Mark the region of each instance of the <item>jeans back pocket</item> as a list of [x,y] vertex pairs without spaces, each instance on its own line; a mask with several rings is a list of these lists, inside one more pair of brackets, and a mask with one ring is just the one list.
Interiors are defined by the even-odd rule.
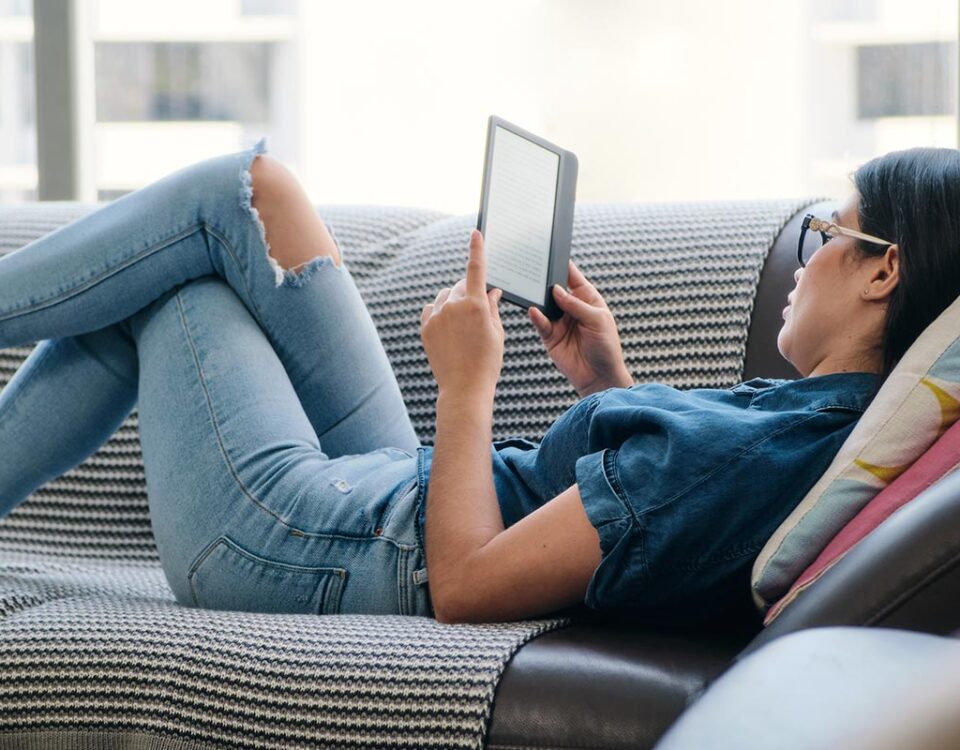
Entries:
[[340,602],[347,571],[343,568],[303,566],[288,564],[264,558],[244,549],[227,536],[221,536],[203,551],[187,572],[195,606],[208,609],[262,612],[315,614],[335,614],[339,612]]

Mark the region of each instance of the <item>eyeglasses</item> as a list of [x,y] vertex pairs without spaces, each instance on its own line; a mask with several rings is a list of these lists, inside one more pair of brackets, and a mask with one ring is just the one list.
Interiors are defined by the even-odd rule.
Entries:
[[821,237],[821,246],[837,235],[841,235],[855,238],[876,244],[889,245],[895,244],[883,239],[838,225],[818,218],[810,214],[806,214],[801,225],[798,248],[798,260],[801,268],[805,267],[806,263],[804,259],[804,239],[808,228],[820,233]]

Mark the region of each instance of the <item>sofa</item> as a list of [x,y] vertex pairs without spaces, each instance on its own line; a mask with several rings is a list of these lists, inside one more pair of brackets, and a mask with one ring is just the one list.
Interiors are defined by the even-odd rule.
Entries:
[[[71,472],[53,480],[0,521],[0,691],[11,685],[0,721],[0,747],[130,747],[169,748],[258,747],[375,747],[602,748],[703,747],[702,738],[729,735],[732,748],[764,700],[780,700],[781,729],[789,738],[790,695],[755,694],[757,670],[771,659],[769,671],[786,680],[803,660],[783,658],[785,644],[808,656],[821,647],[826,655],[870,631],[916,631],[951,648],[960,627],[960,476],[949,475],[878,527],[767,627],[750,596],[749,570],[723,616],[707,623],[670,628],[576,608],[537,621],[491,628],[344,617],[201,611],[176,606],[162,577],[152,539],[134,411],[103,448]],[[581,202],[576,209],[571,257],[604,295],[618,321],[627,365],[637,382],[658,381],[680,388],[727,387],[755,377],[796,378],[798,374],[776,349],[782,306],[793,284],[800,221],[806,211],[828,216],[837,202],[793,199],[650,204]],[[424,444],[433,442],[435,385],[419,340],[417,311],[464,272],[465,240],[477,217],[401,206],[323,205],[316,207],[339,241],[398,377],[415,428]],[[494,417],[494,439],[536,440],[577,396],[552,366],[522,309],[500,304],[507,342]],[[408,664],[402,661],[366,700],[383,700],[383,715],[356,708],[357,735],[337,742],[321,740],[328,718],[360,698],[340,694],[379,675],[385,655],[372,659],[357,646],[365,628],[375,628],[382,640],[398,633],[397,652],[429,642],[436,671],[468,681],[453,694],[449,682],[432,681],[423,660],[416,681],[397,680]],[[96,207],[66,202],[0,207],[0,253],[11,252]],[[241,691],[262,673],[228,681],[260,653],[282,705],[265,694],[243,705]],[[192,634],[171,646],[146,646],[151,659],[136,659],[136,643],[150,644],[152,621],[139,616],[151,607],[163,615],[165,626]],[[0,352],[0,388],[29,353],[29,346]],[[309,661],[325,640],[344,634],[335,662]],[[323,694],[299,681],[297,663],[309,663],[325,680]],[[150,709],[125,675],[138,671],[150,674]],[[95,678],[103,689],[77,710],[70,696]],[[109,623],[110,633],[92,646],[92,621]],[[378,733],[377,721],[391,722],[400,712],[411,721]],[[111,655],[109,676],[94,671],[97,655]],[[17,662],[25,643],[53,645]],[[80,623],[85,639],[73,652],[64,646],[75,636]],[[851,667],[852,688],[868,677]],[[199,674],[222,669],[201,688]],[[38,709],[42,684],[52,691]],[[243,655],[225,670],[226,654]],[[823,637],[803,640],[812,628]],[[802,722],[802,701],[793,705]]]
[[[489,738],[489,747],[576,747],[686,749],[701,748],[826,748],[855,746],[843,743],[875,727],[882,701],[906,695],[905,686],[934,685],[948,674],[960,632],[960,473],[955,472],[932,486],[874,530],[767,627],[749,612],[692,632],[656,631],[626,622],[586,622],[541,636],[517,652],[500,682]],[[804,213],[827,217],[839,202],[813,199],[786,220],[766,254],[749,322],[742,381],[757,377],[794,378],[800,375],[779,353],[776,344],[787,294],[793,289],[798,234]],[[920,720],[923,691],[914,691],[910,714],[899,702],[901,729]],[[862,694],[868,707],[853,711],[850,695]],[[941,660],[939,669],[931,667],[926,647]],[[950,717],[941,707],[942,724]]]

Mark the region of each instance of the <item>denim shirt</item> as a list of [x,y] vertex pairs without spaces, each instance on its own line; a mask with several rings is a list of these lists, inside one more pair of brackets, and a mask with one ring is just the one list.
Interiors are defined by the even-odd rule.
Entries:
[[[506,528],[576,483],[589,520],[598,532],[602,557],[587,587],[584,603],[593,610],[625,612],[653,622],[694,624],[723,610],[737,591],[746,598],[753,560],[777,528],[823,474],[875,394],[880,379],[873,373],[857,372],[784,380],[754,379],[727,389],[679,389],[655,383],[608,389],[587,396],[568,409],[548,429],[539,443],[517,437],[491,443],[494,485]],[[426,498],[433,446],[421,446],[418,452],[419,497]],[[426,500],[419,508],[421,541]]]

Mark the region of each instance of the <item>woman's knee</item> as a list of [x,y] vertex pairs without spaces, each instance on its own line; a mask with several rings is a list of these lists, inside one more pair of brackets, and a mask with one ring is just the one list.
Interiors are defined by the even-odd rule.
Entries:
[[268,154],[261,154],[254,161],[250,169],[253,190],[252,203],[263,222],[270,254],[282,267],[289,269],[303,264],[321,255],[331,256],[337,266],[341,261],[339,248],[298,180],[282,162]]

